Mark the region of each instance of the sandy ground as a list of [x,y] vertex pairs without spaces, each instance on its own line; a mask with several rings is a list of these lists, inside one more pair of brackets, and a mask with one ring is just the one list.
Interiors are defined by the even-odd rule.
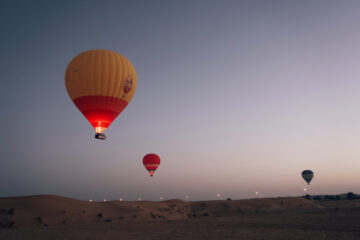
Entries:
[[221,201],[186,202],[179,200],[174,200],[159,202],[142,201],[134,202],[122,202],[118,201],[93,203],[55,196],[32,196],[17,198],[0,198],[0,239],[59,239],[63,240],[78,239],[90,240],[111,239],[155,239],[159,240],[180,239],[306,239],[360,239],[360,200],[326,201],[317,202],[299,198],[283,198]]

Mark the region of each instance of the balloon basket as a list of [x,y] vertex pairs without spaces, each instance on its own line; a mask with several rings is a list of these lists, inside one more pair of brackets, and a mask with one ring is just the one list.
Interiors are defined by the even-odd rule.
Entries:
[[95,136],[96,139],[105,140],[106,140],[106,135],[102,133],[96,133]]

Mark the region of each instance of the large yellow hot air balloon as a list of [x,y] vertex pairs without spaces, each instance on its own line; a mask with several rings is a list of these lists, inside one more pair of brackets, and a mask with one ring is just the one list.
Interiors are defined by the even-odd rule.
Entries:
[[103,132],[124,109],[128,104],[135,93],[137,82],[137,76],[134,68],[130,61],[122,55],[113,51],[105,50],[90,50],[81,53],[72,59],[66,70],[65,79],[66,88],[71,99],[78,108],[93,126],[96,133],[95,137],[99,139],[107,139]]

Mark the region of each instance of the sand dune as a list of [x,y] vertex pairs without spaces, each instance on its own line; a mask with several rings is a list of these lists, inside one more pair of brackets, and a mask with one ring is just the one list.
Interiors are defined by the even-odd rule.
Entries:
[[[185,202],[177,199],[159,202],[147,201],[136,201],[132,202],[124,201],[91,202],[57,196],[47,195],[9,198],[0,198],[0,239],[145,239],[156,239],[178,239],[182,239],[180,233],[188,239],[221,239],[224,233],[229,238],[237,239],[245,234],[249,237],[244,239],[279,239],[283,236],[290,236],[283,239],[300,239],[310,232],[319,233],[320,239],[360,239],[360,200],[344,201],[323,201],[319,202],[300,198],[274,198],[262,199]],[[212,231],[213,235],[207,236]],[[261,238],[266,233],[266,238]],[[305,239],[317,239],[307,237]]]
[[179,220],[203,217],[236,216],[240,213],[253,212],[264,212],[297,209],[303,209],[322,208],[324,207],[312,201],[301,198],[261,199],[226,201],[213,201],[185,202],[181,200],[171,200],[158,202],[150,201],[136,201],[134,202],[122,201],[91,202],[50,195],[43,195],[39,196],[35,196],[8,198],[0,198],[0,226],[8,227],[50,226],[79,223],[100,222],[116,222],[126,220],[138,221],[147,220]]

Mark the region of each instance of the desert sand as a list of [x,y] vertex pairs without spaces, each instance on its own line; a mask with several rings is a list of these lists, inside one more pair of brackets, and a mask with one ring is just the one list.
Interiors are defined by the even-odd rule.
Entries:
[[159,240],[182,239],[309,239],[360,239],[360,200],[320,201],[316,201],[293,197],[283,198],[272,198],[241,200],[229,200],[186,202],[181,200],[171,200],[158,202],[152,201],[136,201],[132,202],[124,201],[91,202],[50,195],[7,198],[0,198],[0,239],[59,239],[63,240],[78,239],[90,240],[113,239],[155,239]]

